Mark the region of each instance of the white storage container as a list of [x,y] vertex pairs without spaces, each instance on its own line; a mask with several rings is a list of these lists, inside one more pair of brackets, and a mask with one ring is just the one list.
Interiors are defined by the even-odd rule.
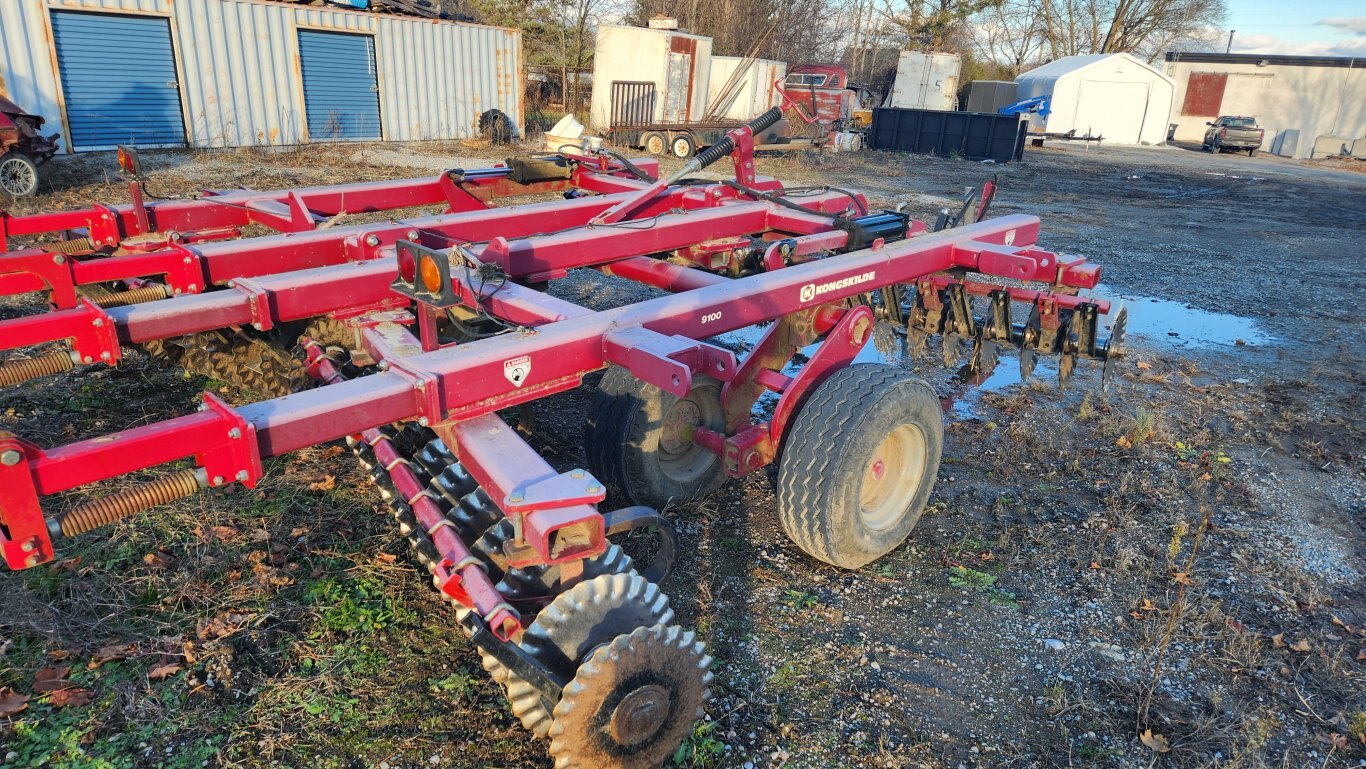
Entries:
[[952,110],[956,108],[958,86],[961,63],[957,55],[952,54],[905,51],[900,54],[895,81],[886,107],[943,110]]

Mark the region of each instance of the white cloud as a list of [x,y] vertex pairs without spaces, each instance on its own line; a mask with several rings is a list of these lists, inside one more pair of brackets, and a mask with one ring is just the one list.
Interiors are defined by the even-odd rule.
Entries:
[[1271,35],[1247,33],[1240,33],[1235,35],[1232,51],[1236,53],[1249,53],[1282,55],[1315,56],[1366,57],[1366,35],[1334,42],[1323,41],[1293,42],[1286,41]]
[[1366,35],[1366,16],[1361,17],[1341,18],[1334,18],[1326,19],[1316,22],[1320,25],[1330,27],[1341,30],[1348,33],[1360,36]]

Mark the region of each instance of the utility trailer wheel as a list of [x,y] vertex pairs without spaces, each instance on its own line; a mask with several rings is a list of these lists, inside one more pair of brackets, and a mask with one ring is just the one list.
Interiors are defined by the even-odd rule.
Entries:
[[37,165],[31,158],[21,152],[13,151],[0,157],[0,188],[14,197],[25,197],[33,195],[38,189],[40,177]]
[[672,154],[677,158],[685,160],[692,157],[696,151],[696,142],[692,135],[684,133],[675,135],[670,144]]
[[894,367],[880,364],[855,364],[837,372],[818,387],[802,407],[788,433],[779,469],[778,515],[786,533],[805,553],[840,568],[857,569],[891,551],[905,540],[923,512],[935,482],[943,445],[943,425],[939,400],[928,384]]
[[613,367],[603,376],[591,406],[583,438],[590,471],[633,504],[662,510],[670,503],[684,503],[700,499],[718,488],[725,478],[720,457],[693,442],[692,433],[698,425],[723,432],[725,421],[720,402],[721,383],[706,377],[696,377],[689,395],[681,399],[633,376],[628,369]]
[[642,145],[649,154],[655,156],[662,156],[668,154],[668,142],[663,133],[657,132],[647,132],[642,139]]

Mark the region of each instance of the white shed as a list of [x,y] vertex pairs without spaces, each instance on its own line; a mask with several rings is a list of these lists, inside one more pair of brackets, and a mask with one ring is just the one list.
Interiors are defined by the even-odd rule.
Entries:
[[1030,131],[1062,133],[1074,130],[1080,135],[1102,136],[1109,144],[1159,144],[1165,141],[1175,90],[1174,81],[1135,57],[1124,53],[1064,57],[1016,77],[1018,100],[1039,96],[1050,96],[1050,113],[1046,116],[1032,114]]

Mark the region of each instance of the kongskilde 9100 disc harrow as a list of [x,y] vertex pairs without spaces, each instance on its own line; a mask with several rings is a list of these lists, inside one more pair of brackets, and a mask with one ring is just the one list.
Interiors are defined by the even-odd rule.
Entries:
[[[938,337],[944,362],[976,377],[990,372],[1002,347],[1017,347],[1026,376],[1038,355],[1056,355],[1063,385],[1082,357],[1104,362],[1105,378],[1122,352],[1122,312],[1102,334],[1110,303],[1078,296],[1099,280],[1099,268],[1038,248],[1039,219],[1021,215],[984,218],[995,189],[990,182],[931,227],[895,211],[870,212],[861,194],[832,188],[791,188],[755,173],[751,137],[780,117],[774,109],[691,159],[681,172],[661,181],[656,164],[607,153],[550,155],[428,179],[264,193],[244,191],[145,204],[138,180],[133,205],[0,219],[0,236],[49,239],[0,256],[0,292],[47,292],[50,310],[0,322],[0,349],[46,348],[38,354],[14,353],[0,368],[0,383],[10,384],[87,365],[116,365],[130,346],[278,397],[234,408],[207,391],[200,412],[51,449],[0,431],[0,549],[12,570],[49,562],[59,541],[205,489],[259,482],[264,458],[343,438],[380,489],[399,527],[527,730],[547,739],[557,767],[656,767],[673,753],[702,712],[711,680],[710,659],[697,637],[681,627],[660,587],[678,546],[663,507],[704,497],[724,482],[778,462],[778,513],[784,529],[801,550],[836,567],[859,568],[896,548],[914,528],[935,483],[944,438],[940,403],[929,386],[894,366],[852,363],[880,321],[903,327],[911,350],[927,351]],[[498,413],[581,386],[586,375],[604,370],[583,431],[588,467],[556,471]],[[596,313],[544,292],[546,284],[584,267],[665,290],[670,295]],[[44,509],[43,497],[176,462],[151,483],[90,498],[68,509]],[[436,204],[449,207],[440,215],[345,225],[338,215]],[[762,337],[743,358],[708,339],[764,323]],[[658,538],[651,562],[636,562],[610,539],[634,532]],[[736,178],[708,181],[691,175],[729,155]],[[778,396],[770,419],[757,422],[753,406],[768,392]],[[498,208],[494,198],[540,193],[552,199]],[[240,238],[247,225],[265,225],[277,234]],[[630,507],[600,510],[610,491]],[[123,165],[136,176],[136,154],[122,152]]]

